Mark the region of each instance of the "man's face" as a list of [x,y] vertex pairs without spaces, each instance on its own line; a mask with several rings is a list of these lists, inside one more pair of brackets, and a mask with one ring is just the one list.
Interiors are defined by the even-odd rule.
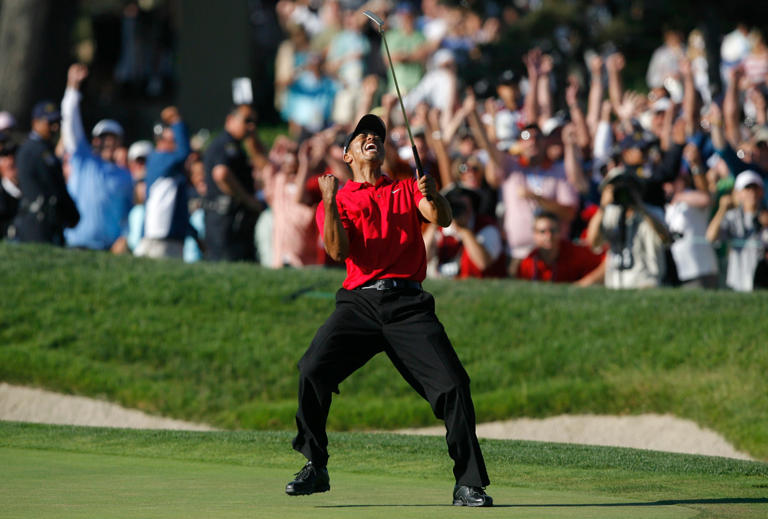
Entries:
[[17,181],[17,172],[15,163],[15,159],[14,155],[10,154],[0,156],[0,178],[6,178],[15,184]]
[[235,139],[239,140],[243,139],[246,135],[255,131],[256,125],[256,121],[252,109],[247,106],[240,106],[236,112],[228,117],[227,128],[229,132]]
[[626,149],[621,152],[622,161],[625,165],[630,166],[641,166],[645,161],[643,150],[635,147]]
[[757,184],[749,184],[743,189],[736,192],[738,201],[745,209],[754,210],[758,207],[763,198],[764,193],[763,189]]
[[535,220],[534,227],[534,246],[543,251],[557,251],[559,244],[559,224],[551,219],[549,218],[540,217]]
[[93,139],[92,143],[94,148],[99,149],[101,158],[106,161],[111,162],[115,162],[115,151],[120,147],[121,139],[117,135],[110,133],[104,133]]
[[46,140],[53,140],[60,130],[60,121],[49,121],[43,118],[33,120],[33,130],[41,137]]
[[469,160],[459,165],[460,180],[463,185],[471,189],[478,189],[482,186],[483,168],[481,164],[476,160]]
[[516,86],[509,84],[502,84],[497,86],[496,90],[498,96],[502,101],[504,103],[505,107],[511,110],[515,110],[518,108],[517,103],[519,92]]
[[367,162],[378,163],[382,163],[384,158],[384,146],[380,137],[373,133],[362,133],[357,135],[350,143],[344,157],[344,161],[349,164],[361,164]]
[[520,139],[522,146],[522,154],[529,159],[536,159],[540,157],[542,153],[542,138],[540,132],[534,128],[528,128],[530,129],[523,130],[520,135]]
[[128,168],[135,183],[136,182],[144,178],[146,174],[146,157],[138,157],[128,161]]

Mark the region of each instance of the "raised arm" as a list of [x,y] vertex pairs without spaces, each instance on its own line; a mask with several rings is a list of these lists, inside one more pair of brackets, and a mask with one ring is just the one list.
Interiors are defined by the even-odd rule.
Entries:
[[432,149],[437,160],[440,179],[443,187],[450,185],[454,180],[451,173],[451,161],[443,139],[441,138],[439,126],[440,114],[438,108],[431,108],[426,115],[427,129],[425,133],[428,146]]
[[720,199],[718,209],[709,224],[706,231],[706,239],[710,242],[715,242],[720,239],[722,222],[728,210],[736,206],[735,205],[732,194],[725,194]]
[[602,71],[603,61],[600,56],[594,56],[590,62],[590,73],[591,71],[586,120],[591,136],[595,135],[599,123],[602,99],[604,94],[603,90]]
[[485,168],[485,177],[486,181],[491,187],[496,188],[500,186],[504,172],[504,165],[502,153],[498,148],[495,141],[490,140],[480,120],[476,110],[474,109],[468,113],[468,121],[473,134],[479,143],[481,148],[487,152],[489,159]]
[[729,143],[734,147],[738,146],[740,142],[739,117],[740,108],[739,105],[739,99],[740,85],[741,81],[744,76],[744,70],[742,66],[737,66],[732,69],[730,73],[730,77],[723,102],[723,120],[725,131],[725,136]]
[[[394,171],[399,160],[398,152],[392,142],[391,138],[388,137],[384,142],[385,154],[385,160],[384,165],[390,172]],[[387,93],[382,96],[382,120],[384,123],[386,128],[391,128],[391,112],[398,101],[395,95]]]
[[575,133],[577,143],[580,149],[588,149],[591,141],[590,134],[587,123],[578,101],[579,84],[575,77],[570,77],[568,85],[566,89],[566,102],[568,106],[571,119]]
[[88,71],[87,66],[77,63],[70,66],[68,70],[67,85],[61,105],[62,120],[61,125],[61,135],[65,150],[68,154],[72,155],[78,147],[86,147],[90,152],[90,146],[83,127],[80,111],[80,102],[82,97],[81,88],[82,83],[88,75]]
[[550,81],[554,65],[554,61],[550,55],[546,54],[542,56],[539,75],[537,84],[538,88],[538,118],[537,123],[541,128],[546,121],[552,117],[553,111],[553,106],[552,93]]
[[625,60],[623,55],[619,53],[615,53],[606,58],[606,66],[608,78],[609,98],[612,104],[614,110],[619,116],[619,108],[622,103],[624,95],[621,73],[625,65]]
[[173,133],[176,147],[173,153],[176,161],[181,162],[185,161],[191,150],[190,140],[188,130],[182,119],[178,110],[175,106],[169,106],[162,110],[161,115],[161,119],[166,125],[170,127]]
[[538,93],[539,67],[541,56],[541,50],[536,47],[527,53],[523,58],[527,71],[529,86],[524,100],[523,111],[527,123],[538,123],[538,113],[539,106]]
[[562,134],[562,138],[564,150],[564,165],[567,179],[579,193],[586,194],[589,190],[589,185],[585,177],[581,163],[581,154],[579,142],[578,131],[574,123],[570,123],[564,127]]
[[697,118],[695,112],[697,103],[696,101],[697,95],[692,68],[689,60],[683,58],[680,62],[680,69],[683,81],[683,94],[682,113],[685,124],[686,134],[690,136],[694,134],[697,129],[696,124]]

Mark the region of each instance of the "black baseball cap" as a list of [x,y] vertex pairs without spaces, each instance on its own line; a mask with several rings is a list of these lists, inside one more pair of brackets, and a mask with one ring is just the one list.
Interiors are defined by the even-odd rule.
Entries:
[[349,145],[356,136],[362,133],[372,133],[380,137],[383,142],[386,137],[386,128],[382,119],[374,114],[366,114],[361,118],[352,132],[348,134],[344,142],[343,151],[346,154]]

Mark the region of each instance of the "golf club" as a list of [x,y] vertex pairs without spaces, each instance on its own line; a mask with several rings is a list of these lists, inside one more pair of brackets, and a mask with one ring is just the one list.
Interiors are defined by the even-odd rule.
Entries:
[[[417,171],[417,177],[420,178],[424,173],[420,157],[416,148],[411,130],[395,73],[393,64],[383,30],[384,20],[374,13],[368,10],[364,10],[363,14],[376,24],[380,35],[384,44],[389,64],[403,116],[412,149]],[[427,197],[428,201],[432,197]]]

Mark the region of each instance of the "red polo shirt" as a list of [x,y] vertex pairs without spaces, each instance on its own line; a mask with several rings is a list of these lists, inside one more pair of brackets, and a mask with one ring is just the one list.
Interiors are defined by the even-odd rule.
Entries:
[[[349,181],[337,192],[336,201],[340,217],[349,239],[349,254],[346,260],[347,277],[342,286],[350,290],[373,280],[389,278],[405,279],[420,282],[426,277],[426,253],[421,231],[421,220],[418,204],[423,197],[414,178],[395,181],[383,175],[374,185]],[[325,215],[324,203],[319,203],[316,215],[317,224],[322,237]]]

